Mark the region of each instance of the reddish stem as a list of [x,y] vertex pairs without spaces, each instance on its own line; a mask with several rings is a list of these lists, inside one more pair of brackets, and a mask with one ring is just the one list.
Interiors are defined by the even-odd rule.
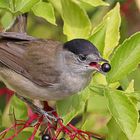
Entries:
[[32,136],[27,140],[34,140],[35,134],[37,133],[38,129],[41,124],[43,120],[43,116],[42,115],[39,119],[37,124],[35,125],[34,130],[32,134]]
[[[46,122],[47,124],[47,126],[44,131],[43,129],[43,134],[48,133],[46,134],[51,134],[52,131],[52,133],[51,137],[52,135],[56,135],[51,138],[53,140],[57,140],[61,133],[63,133],[72,140],[76,139],[75,138],[79,140],[91,140],[92,138],[93,137],[98,139],[102,139],[103,138],[99,135],[90,132],[77,129],[76,127],[71,124],[70,123],[65,126],[63,123],[64,122],[60,119],[58,119],[57,124],[53,121],[51,122],[53,123]],[[28,127],[31,127],[31,125],[33,121],[37,121],[37,123],[33,126],[34,128],[34,130],[31,136],[28,140],[34,140],[36,134],[40,126],[46,126],[45,122],[45,118],[43,114],[36,114],[34,113],[30,110],[28,110],[29,115],[29,119],[26,121],[19,121],[22,123],[17,123],[17,121],[15,121],[15,124],[9,128],[0,133],[1,136],[2,134],[2,139],[3,139],[8,131],[14,128],[15,130],[15,134],[7,139],[5,140],[12,140],[24,129]],[[56,112],[51,110],[53,110],[52,108],[48,108],[48,104],[46,104],[46,105],[50,112],[51,111],[52,111],[52,113],[57,119],[58,117],[58,116]],[[17,129],[18,127],[16,126],[22,126],[19,130]],[[54,134],[53,132],[54,130],[55,132]]]

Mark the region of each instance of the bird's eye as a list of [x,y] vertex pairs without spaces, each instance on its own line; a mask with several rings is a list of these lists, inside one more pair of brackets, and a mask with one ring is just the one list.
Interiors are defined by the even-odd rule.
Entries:
[[79,59],[82,61],[84,61],[88,58],[84,55],[79,55]]

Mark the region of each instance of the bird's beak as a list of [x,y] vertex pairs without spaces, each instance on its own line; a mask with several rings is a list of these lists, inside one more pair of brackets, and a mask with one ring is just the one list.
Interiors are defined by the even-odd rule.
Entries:
[[91,55],[89,65],[90,68],[95,70],[103,74],[105,74],[104,70],[103,72],[101,65],[102,67],[102,63],[108,63],[108,61],[100,56],[94,56],[92,57]]
[[107,63],[109,62],[105,59],[101,57],[100,56],[97,60],[100,62],[104,62]]

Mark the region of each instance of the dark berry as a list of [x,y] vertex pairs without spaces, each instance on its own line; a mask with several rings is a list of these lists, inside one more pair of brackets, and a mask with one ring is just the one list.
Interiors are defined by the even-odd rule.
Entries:
[[101,65],[101,68],[103,72],[109,72],[111,69],[111,65],[109,63],[105,63]]
[[60,140],[67,140],[65,138],[61,138]]
[[42,136],[42,140],[51,140],[51,138],[49,134],[45,134]]

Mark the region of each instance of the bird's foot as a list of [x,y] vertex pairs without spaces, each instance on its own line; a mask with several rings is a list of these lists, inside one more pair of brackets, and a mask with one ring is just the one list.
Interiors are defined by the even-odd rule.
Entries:
[[55,117],[57,116],[53,115],[53,112],[56,112],[53,110],[54,111],[49,111],[47,112],[42,109],[40,109],[40,115],[41,113],[44,117],[44,122],[45,120],[51,124],[52,124],[52,120],[53,121],[57,122],[59,118],[60,117]]
[[40,108],[34,104],[33,103],[31,100],[19,95],[16,95],[16,96],[29,105],[33,112],[39,114],[37,115],[43,116],[44,121],[51,123],[54,121],[56,121],[60,118],[58,117],[56,117],[56,112],[53,108],[49,107],[49,109],[52,109],[50,111],[42,109],[43,108]]

